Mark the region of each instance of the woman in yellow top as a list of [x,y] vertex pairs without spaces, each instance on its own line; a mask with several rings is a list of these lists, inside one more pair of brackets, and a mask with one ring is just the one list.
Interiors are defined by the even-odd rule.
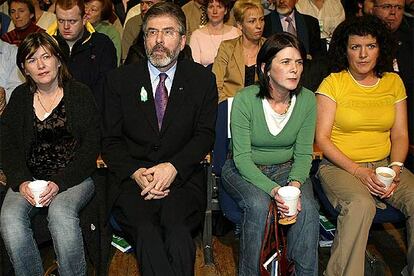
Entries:
[[[414,176],[409,170],[403,170],[403,165],[408,149],[406,95],[404,85],[397,74],[385,72],[390,64],[391,48],[388,31],[379,19],[370,15],[345,21],[334,32],[330,49],[330,59],[333,63],[333,71],[322,83],[318,89],[317,102],[318,113],[317,118],[316,140],[326,159],[321,164],[318,174],[327,197],[334,207],[340,211],[337,222],[337,229],[329,261],[324,275],[364,275],[364,259],[369,230],[375,214],[377,201],[384,201],[401,210],[407,218],[408,239],[408,250],[407,255],[409,275],[413,275],[414,255],[414,239],[412,230],[414,226]],[[388,166],[395,171],[396,177],[388,189],[376,176],[375,169],[381,166]]]
[[262,38],[264,26],[264,11],[260,1],[236,1],[233,8],[235,19],[237,23],[237,27],[241,30],[242,34],[239,38],[223,41],[220,46],[216,57],[213,64],[213,72],[216,76],[217,85],[219,96],[219,102],[223,101],[230,97],[232,97],[241,89],[247,86],[254,84],[257,78],[256,71],[256,58],[260,48],[265,39]]

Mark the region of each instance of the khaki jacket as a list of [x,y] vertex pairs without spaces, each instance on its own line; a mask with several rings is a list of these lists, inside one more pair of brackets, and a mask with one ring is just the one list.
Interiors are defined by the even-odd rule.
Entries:
[[[244,88],[245,76],[245,67],[242,42],[242,36],[231,40],[223,41],[220,46],[212,68],[213,72],[216,76],[216,80],[219,96],[219,103],[230,97],[233,97],[240,89]],[[258,45],[261,47],[266,39],[262,37]],[[257,75],[255,77],[257,80]]]

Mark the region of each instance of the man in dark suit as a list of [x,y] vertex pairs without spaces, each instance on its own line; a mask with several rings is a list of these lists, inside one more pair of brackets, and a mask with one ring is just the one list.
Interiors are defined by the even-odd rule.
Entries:
[[[320,39],[320,30],[318,20],[311,16],[302,14],[295,10],[295,5],[298,0],[275,0],[276,10],[265,16],[264,36],[267,37],[274,33],[283,32],[290,32],[298,37],[298,39],[304,44],[309,60],[326,54],[327,50],[323,40]],[[291,23],[292,27],[289,26]]]
[[111,173],[110,178],[109,205],[114,207],[112,213],[136,251],[141,275],[190,275],[194,274],[195,246],[192,239],[192,234],[200,224],[206,201],[206,189],[202,167],[200,163],[213,145],[218,96],[214,75],[202,66],[186,59],[179,60],[178,56],[186,41],[185,15],[179,7],[172,3],[160,2],[150,8],[144,18],[143,29],[145,36],[145,46],[148,60],[115,70],[107,75],[103,146],[103,157]]
[[407,101],[409,128],[410,143],[414,143],[414,63],[414,25],[413,18],[411,18],[404,16],[404,10],[405,0],[375,0],[374,3],[373,14],[385,22],[388,28],[392,33],[393,40],[395,39],[397,46],[395,50],[395,56],[393,62],[393,68],[389,68],[400,75],[403,81],[406,89],[407,97],[408,95]]

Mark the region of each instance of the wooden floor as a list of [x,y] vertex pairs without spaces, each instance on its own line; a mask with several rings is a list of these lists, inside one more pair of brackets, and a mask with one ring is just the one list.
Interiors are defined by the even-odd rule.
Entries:
[[[215,265],[205,265],[204,262],[201,241],[197,238],[197,247],[195,269],[195,276],[231,276],[236,275],[236,267],[238,252],[238,244],[234,238],[233,234],[230,232],[227,236],[219,238],[214,237],[213,244]],[[109,276],[132,276],[139,275],[134,255],[130,253],[122,253],[121,251],[114,249],[115,250],[109,270]]]
[[[376,227],[371,230],[368,245],[369,252],[373,253],[379,260],[386,260],[385,276],[400,276],[401,271],[406,264],[405,257],[406,253],[405,232],[403,225],[384,224]],[[225,237],[214,237],[213,244],[214,256],[215,264],[211,266],[204,265],[202,248],[200,241],[198,244],[195,268],[195,276],[231,276],[236,275],[236,266],[238,255],[238,242],[234,239],[234,235],[230,232]],[[114,249],[115,251],[112,260],[109,273],[110,276],[132,276],[139,275],[134,255],[132,254],[126,254]],[[322,275],[329,258],[330,252],[330,248],[320,248],[319,253],[319,275]]]

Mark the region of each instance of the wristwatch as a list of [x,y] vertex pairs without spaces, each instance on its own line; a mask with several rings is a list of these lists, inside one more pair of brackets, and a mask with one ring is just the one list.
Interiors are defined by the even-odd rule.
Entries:
[[396,166],[400,167],[400,173],[402,172],[404,167],[404,163],[396,161],[393,162],[388,165],[388,167],[392,168],[390,167]]

